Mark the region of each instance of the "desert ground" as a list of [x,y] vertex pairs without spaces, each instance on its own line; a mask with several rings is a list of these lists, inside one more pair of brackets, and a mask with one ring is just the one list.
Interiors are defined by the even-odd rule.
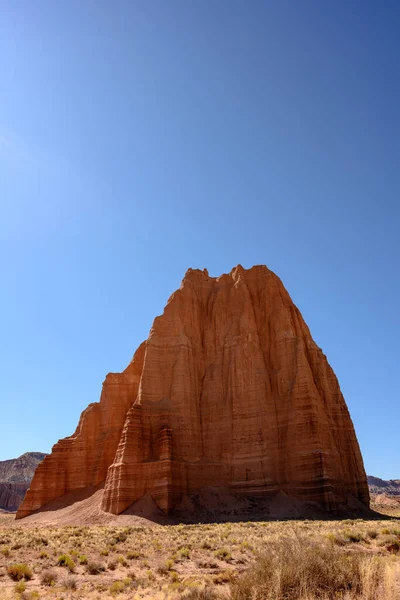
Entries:
[[117,598],[121,600],[151,598],[177,600],[182,598],[212,600],[221,598],[264,600],[331,599],[400,600],[400,501],[377,496],[373,507],[377,512],[374,519],[318,520],[290,520],[282,521],[163,525],[138,517],[130,524],[90,524],[68,525],[52,524],[53,515],[41,514],[39,520],[30,518],[16,521],[13,514],[0,513],[0,598],[28,600],[42,599],[57,600]]

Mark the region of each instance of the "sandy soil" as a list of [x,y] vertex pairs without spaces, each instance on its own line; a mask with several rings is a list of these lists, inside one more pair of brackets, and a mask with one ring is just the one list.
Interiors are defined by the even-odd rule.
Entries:
[[[41,511],[16,522],[15,527],[22,524],[71,525],[109,525],[122,526],[135,525],[152,526],[152,524],[206,523],[277,520],[306,518],[311,519],[331,519],[332,515],[321,510],[316,504],[301,501],[282,492],[265,499],[249,498],[232,494],[229,489],[217,488],[206,488],[191,497],[184,496],[172,514],[167,516],[160,510],[150,496],[146,496],[133,504],[121,515],[112,515],[101,510],[101,501],[103,488],[100,486],[71,492],[43,507]],[[353,499],[351,506],[343,510],[340,516],[352,518],[356,517],[373,518],[374,514],[357,501]],[[378,508],[393,508],[387,504],[377,503]]]

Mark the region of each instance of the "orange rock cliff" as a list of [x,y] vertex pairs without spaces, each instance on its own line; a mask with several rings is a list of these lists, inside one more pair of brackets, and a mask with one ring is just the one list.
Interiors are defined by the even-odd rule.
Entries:
[[16,518],[26,516],[69,491],[104,484],[102,509],[117,515],[146,494],[150,494],[161,509],[169,513],[184,497],[209,486],[225,487],[236,493],[257,497],[273,494],[281,490],[300,499],[318,502],[326,510],[335,510],[353,497],[369,506],[369,493],[362,459],[352,422],[337,380],[323,353],[313,340],[307,326],[279,278],[264,265],[247,270],[240,266],[215,279],[206,271],[188,269],[179,289],[170,297],[163,314],[155,319],[148,338],[137,350],[131,362],[123,372],[107,374],[99,403],[92,404],[82,413],[78,427],[73,435],[58,442],[37,470]]

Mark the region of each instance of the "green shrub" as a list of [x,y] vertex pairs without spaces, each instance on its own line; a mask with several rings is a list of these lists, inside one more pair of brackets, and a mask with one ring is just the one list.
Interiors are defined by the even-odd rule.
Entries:
[[58,557],[57,564],[60,566],[66,567],[71,573],[74,572],[75,568],[75,564],[71,557],[67,554],[63,554]]
[[128,564],[124,556],[122,556],[122,555],[117,558],[118,562],[121,566],[126,567],[128,566]]
[[189,559],[190,555],[190,551],[189,548],[185,547],[183,547],[179,549],[177,553],[180,558],[185,559]]
[[177,572],[172,570],[169,573],[170,578],[172,583],[175,584],[177,584],[180,580],[179,581],[179,576]]
[[157,572],[162,575],[166,575],[171,571],[172,567],[174,564],[174,560],[170,559],[168,559],[163,563],[159,564],[157,568]]
[[221,548],[214,553],[215,557],[225,561],[228,562],[231,560],[232,560],[232,556],[230,552],[225,548]]
[[17,594],[22,594],[26,589],[26,584],[24,580],[22,580],[15,584],[15,585],[14,589]]
[[167,559],[165,562],[165,566],[168,571],[170,571],[171,570],[174,563],[174,560],[172,559]]
[[251,551],[253,549],[251,545],[247,541],[243,541],[240,545],[240,549],[243,553],[245,550],[249,550]]
[[121,581],[114,581],[112,585],[110,586],[109,590],[112,595],[115,595],[121,593],[125,590],[125,584]]

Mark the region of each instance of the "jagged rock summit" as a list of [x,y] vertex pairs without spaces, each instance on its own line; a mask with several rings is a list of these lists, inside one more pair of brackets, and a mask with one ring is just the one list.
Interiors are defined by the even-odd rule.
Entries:
[[368,507],[369,493],[362,459],[352,422],[336,378],[323,353],[313,340],[301,315],[278,277],[264,265],[245,270],[240,264],[229,273],[216,278],[210,277],[207,270],[188,270],[179,289],[170,297],[163,314],[155,319],[148,338],[137,350],[131,362],[123,372],[107,374],[99,403],[90,404],[82,414],[75,433],[57,443],[38,468],[17,517],[24,517],[70,491],[103,484],[102,510],[118,515],[142,497],[151,497],[163,511],[169,512],[192,496],[208,488],[228,489],[229,493],[254,498],[283,494],[318,503],[325,510],[336,510],[355,498]]

